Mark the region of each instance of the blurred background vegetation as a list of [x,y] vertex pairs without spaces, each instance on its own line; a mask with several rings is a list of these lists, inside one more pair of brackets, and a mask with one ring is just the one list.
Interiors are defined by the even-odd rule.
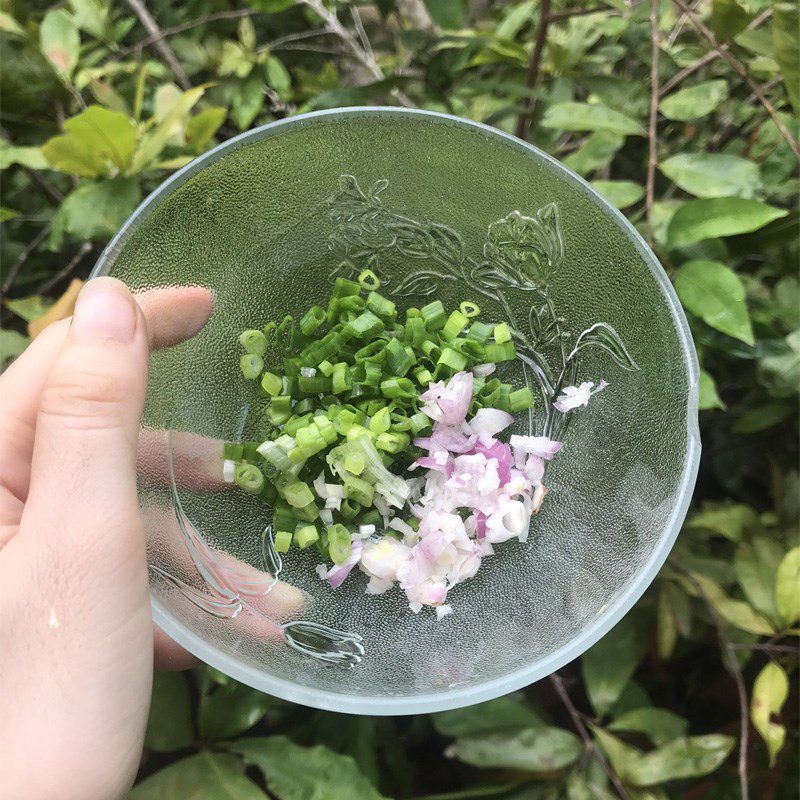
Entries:
[[470,709],[428,716],[378,719],[313,711],[262,695],[208,668],[158,675],[139,781],[131,796],[139,800],[178,799],[376,800],[382,798],[553,800],[704,798],[795,798],[798,790],[797,634],[800,623],[800,576],[797,401],[800,378],[800,289],[798,285],[798,124],[800,64],[797,3],[741,0],[379,0],[373,4],[303,0],[150,0],[66,0],[52,5],[34,0],[0,0],[2,221],[0,367],[18,355],[46,322],[70,314],[77,289],[104,245],[144,196],[175,170],[212,145],[256,125],[313,109],[369,103],[414,106],[465,116],[522,136],[566,163],[617,205],[652,243],[686,308],[700,355],[703,458],[693,508],[669,562],[633,612],[578,662],[523,692]]

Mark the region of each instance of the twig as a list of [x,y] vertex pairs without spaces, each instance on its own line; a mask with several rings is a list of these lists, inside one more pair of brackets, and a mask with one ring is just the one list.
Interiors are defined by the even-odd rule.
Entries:
[[48,291],[61,280],[71,274],[72,272],[89,252],[93,249],[94,245],[89,242],[84,242],[77,252],[65,267],[43,283],[36,292],[40,294]]
[[800,146],[778,115],[776,111],[761,89],[750,76],[745,67],[726,49],[722,49],[722,45],[718,43],[713,33],[693,11],[681,0],[672,1],[687,14],[690,20],[703,36],[745,81],[772,119],[782,136],[786,140],[796,157],[800,160]]
[[[354,57],[375,80],[382,80],[386,77],[371,53],[371,46],[369,52],[363,47],[352,33],[343,25],[334,12],[325,7],[320,0],[299,0],[299,2],[309,8],[323,20],[326,31],[334,34],[340,39]],[[402,105],[408,107],[414,107],[413,102],[396,86],[391,92],[392,96]]]
[[[668,38],[667,45],[671,48],[680,34],[687,20],[687,16],[683,13],[674,26]],[[692,6],[693,10],[697,9],[701,4],[703,0],[696,0]]]
[[673,564],[674,568],[681,572],[704,602],[708,610],[714,624],[721,649],[723,653],[723,659],[734,679],[736,685],[739,704],[740,720],[740,735],[738,768],[740,787],[741,800],[749,800],[748,748],[749,742],[749,715],[747,694],[743,676],[735,654],[735,648],[726,635],[723,622],[712,602],[700,583],[691,573],[678,565]]
[[578,7],[552,12],[549,18],[551,22],[556,22],[561,20],[604,12],[614,15],[622,14],[618,9],[606,6],[594,6],[596,7],[584,8]]
[[0,289],[0,294],[5,295],[12,286],[17,275],[30,256],[43,241],[47,236],[53,223],[48,223],[34,238],[25,248],[8,271]]
[[736,651],[753,651],[751,650],[762,651],[771,654],[787,654],[796,655],[800,654],[800,646],[769,644],[771,643],[755,643],[751,644],[737,643],[731,643],[731,648]]
[[[687,67],[680,71],[661,86],[659,93],[660,98],[665,96],[676,88],[685,78],[690,76],[722,55],[721,50],[727,50],[731,47],[729,43],[719,44],[718,50],[711,51]],[[772,14],[772,8],[768,8],[763,12],[752,20],[746,29],[749,30],[756,29],[770,18]]]
[[[36,170],[28,167],[22,167],[28,176],[48,198],[54,205],[60,205],[64,198],[62,194],[54,187],[49,184]],[[0,126],[0,136],[10,143],[12,141],[10,135],[6,129]]]
[[653,248],[654,240],[651,220],[654,198],[654,186],[657,157],[657,121],[659,100],[658,91],[659,79],[658,75],[660,50],[659,45],[660,34],[659,27],[659,12],[660,4],[659,0],[650,0],[651,56],[650,87],[650,101],[648,131],[648,161],[646,179],[646,196],[645,200],[648,242]]
[[[534,46],[528,66],[525,83],[526,87],[530,89],[535,89],[539,80],[541,60],[550,18],[551,0],[541,0],[539,24],[536,35]],[[526,140],[529,134],[533,112],[535,104],[533,97],[527,96],[522,100],[523,110],[518,118],[515,133],[518,138]]]
[[364,51],[370,58],[374,60],[374,53],[370,42],[367,36],[359,10],[354,4],[350,8],[351,16],[362,47]]
[[631,800],[619,777],[596,747],[581,717],[580,713],[573,703],[564,685],[563,680],[558,673],[552,673],[549,677],[552,684],[562,703],[568,712],[578,733],[583,741],[586,751],[590,752],[601,766],[614,787],[621,800]]
[[185,91],[191,89],[192,85],[182,66],[173,51],[164,39],[164,35],[145,5],[141,0],[126,0],[148,33],[154,37],[153,43],[174,74],[178,82]]

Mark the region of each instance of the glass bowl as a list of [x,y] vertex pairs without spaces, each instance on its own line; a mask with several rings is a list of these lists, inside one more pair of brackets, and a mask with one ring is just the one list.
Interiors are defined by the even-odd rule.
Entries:
[[[141,442],[140,505],[148,536],[153,613],[166,633],[201,659],[244,683],[293,702],[336,711],[379,715],[432,712],[484,701],[532,683],[580,655],[618,622],[651,583],[677,536],[693,490],[700,449],[697,421],[698,367],[687,323],[666,274],[632,225],[587,183],[534,147],[487,126],[436,113],[388,108],[349,108],[297,116],[250,131],[215,148],[176,173],[143,202],[101,256],[94,274],[113,274],[135,289],[200,285],[213,291],[214,311],[206,327],[187,343],[153,354]],[[518,432],[562,438],[566,445],[547,470],[548,493],[526,541],[501,544],[473,579],[455,587],[447,597],[455,612],[438,622],[431,608],[414,615],[399,588],[376,597],[365,594],[366,576],[357,571],[336,591],[317,577],[315,552],[292,550],[282,561],[271,546],[269,507],[221,482],[220,441],[252,436],[260,399],[239,373],[238,332],[327,301],[334,274],[356,274],[369,265],[384,281],[383,291],[402,307],[440,298],[451,308],[466,299],[480,303],[483,320],[512,320],[522,358],[505,368],[506,379],[533,386],[538,398],[536,410],[517,421]],[[584,408],[562,414],[551,407],[560,387],[602,378],[610,385]]]

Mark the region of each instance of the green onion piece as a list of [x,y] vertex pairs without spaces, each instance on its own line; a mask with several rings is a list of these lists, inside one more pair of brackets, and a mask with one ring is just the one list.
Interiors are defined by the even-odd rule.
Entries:
[[363,298],[356,296],[349,296],[338,299],[338,306],[340,314],[340,318],[344,314],[348,312],[360,312],[364,310],[366,306],[366,302]]
[[489,339],[493,330],[492,326],[482,322],[478,321],[472,323],[467,334],[467,339],[478,342],[480,344],[485,344]]
[[378,389],[382,375],[382,370],[378,364],[371,362],[364,362],[364,369],[365,373],[363,383],[366,386]]
[[360,294],[360,288],[359,284],[343,277],[337,277],[335,280],[333,290],[333,296],[337,298]]
[[406,320],[410,319],[414,317],[422,317],[420,309],[415,307],[411,307],[406,310]]
[[267,394],[273,397],[280,395],[283,389],[283,379],[277,375],[267,371],[263,376],[261,382],[261,386]]
[[375,273],[370,269],[365,269],[360,274],[358,280],[359,283],[362,288],[367,291],[375,291],[380,288],[381,283]]
[[316,375],[308,377],[301,375],[298,379],[299,390],[305,394],[322,394],[331,391],[331,379],[321,375]]
[[453,339],[468,325],[468,319],[466,315],[459,311],[453,311],[447,321],[442,331],[442,336],[448,341]]
[[382,515],[374,508],[366,509],[358,522],[363,525],[369,525],[371,524],[376,526],[376,528],[382,527],[383,523]]
[[329,325],[333,325],[339,317],[340,311],[339,300],[336,296],[329,298],[329,301],[326,313],[326,321]]
[[318,429],[319,433],[327,445],[333,444],[336,440],[337,436],[336,431],[332,422],[328,418],[323,415],[317,415],[314,419],[314,423]]
[[382,320],[369,310],[365,310],[359,316],[347,323],[346,329],[356,338],[364,340],[369,339],[384,329],[384,324]]
[[303,457],[308,458],[325,449],[327,444],[316,423],[312,423],[307,426],[298,430],[296,435],[297,447]]
[[368,295],[366,304],[368,309],[381,318],[392,320],[396,317],[396,306],[394,302],[372,290]]
[[424,354],[434,361],[437,360],[441,353],[441,349],[437,343],[431,340],[425,340],[422,345],[422,350]]
[[326,317],[326,313],[324,309],[319,306],[314,305],[304,314],[299,323],[299,328],[303,335],[307,336],[313,333],[322,323]]
[[341,502],[340,513],[343,518],[348,521],[355,519],[359,514],[361,510],[361,505],[354,500],[346,499]]
[[384,406],[372,416],[369,425],[369,429],[374,433],[379,434],[389,430],[391,423],[391,411],[389,406]]
[[321,373],[327,377],[329,377],[332,375],[334,366],[330,361],[324,360],[318,365],[318,369]]
[[374,488],[372,484],[362,478],[352,475],[348,475],[345,479],[344,484],[346,496],[363,506],[370,506],[373,500]]
[[340,394],[352,388],[352,381],[349,366],[343,362],[335,364],[332,376],[332,390],[333,394]]
[[417,412],[410,417],[409,419],[411,426],[411,430],[414,436],[418,435],[423,431],[431,427],[431,420],[428,416],[421,412]]
[[304,365],[300,358],[284,358],[284,374],[288,377],[298,377],[301,373],[301,369]]
[[240,343],[248,353],[259,356],[263,356],[266,352],[268,348],[268,342],[266,337],[262,331],[251,329],[243,332],[239,338]]
[[393,454],[401,451],[408,447],[410,443],[410,438],[408,434],[400,432],[386,432],[378,435],[375,440],[375,447],[380,450]]
[[485,350],[485,358],[487,362],[496,363],[512,360],[517,357],[514,343],[510,341],[500,343],[491,343],[486,345]]
[[442,351],[441,355],[438,360],[437,366],[443,366],[455,372],[458,372],[464,369],[467,363],[467,359],[464,355],[449,347],[445,347]]
[[242,444],[229,442],[223,443],[223,451],[222,455],[223,459],[227,460],[240,461],[243,457],[243,448]]
[[337,433],[341,435],[347,435],[350,429],[356,422],[356,414],[352,411],[348,409],[344,409],[334,418],[333,423],[334,427]]
[[355,356],[356,362],[360,363],[364,362],[379,363],[385,359],[386,355],[384,351],[386,346],[386,342],[382,340],[377,340],[361,348],[355,352]]
[[418,383],[423,386],[427,387],[433,379],[433,377],[430,371],[423,367],[421,367],[414,371],[414,376]]
[[534,399],[530,388],[526,387],[509,393],[509,412],[513,413],[533,407],[534,403]]
[[360,476],[363,472],[366,465],[366,461],[365,456],[361,453],[348,451],[344,458],[343,465],[345,470],[349,473],[356,476]]
[[310,398],[306,398],[295,403],[293,410],[294,415],[302,415],[314,410],[315,406],[314,400]]
[[421,314],[426,326],[427,330],[432,332],[443,328],[447,320],[447,318],[442,301],[436,300],[422,307]]
[[294,536],[294,540],[300,549],[304,549],[315,543],[319,538],[319,534],[315,525],[311,524],[298,527]]
[[314,501],[314,496],[308,485],[302,481],[296,481],[284,487],[283,491],[283,495],[287,503],[294,508],[303,508]]
[[494,339],[497,344],[502,344],[511,340],[511,332],[508,324],[504,322],[495,326],[493,331]]
[[297,524],[297,519],[293,510],[288,507],[285,503],[281,502],[275,506],[273,517],[273,530],[285,530],[294,531]]
[[249,493],[254,494],[260,493],[263,488],[265,481],[264,476],[257,466],[250,464],[237,464],[234,473],[234,480],[237,485]]
[[268,414],[270,420],[273,424],[278,425],[282,424],[288,420],[291,415],[291,397],[282,395],[273,398],[271,402]]
[[[271,465],[281,472],[284,473],[290,472],[294,466],[286,451],[274,441],[266,441],[258,447],[258,453]],[[294,447],[294,442],[292,439],[292,444]]]
[[314,502],[311,502],[302,508],[296,510],[296,514],[299,520],[307,522],[314,522],[319,516],[319,510]]
[[416,360],[412,353],[410,354],[399,339],[391,339],[386,346],[386,365],[389,371],[394,375],[398,377],[404,376],[412,366]]
[[261,356],[250,353],[248,353],[241,356],[240,361],[240,367],[243,377],[247,380],[255,380],[264,368],[264,362]]
[[407,317],[404,329],[404,340],[410,344],[413,348],[418,349],[422,344],[425,339],[426,333],[425,323],[421,317]]
[[480,307],[476,303],[469,301],[465,301],[460,304],[460,309],[462,314],[468,318],[474,318],[480,314]]
[[384,396],[391,399],[404,397],[411,398],[415,398],[417,393],[412,382],[406,378],[395,378],[393,377],[381,382],[380,386],[381,392]]
[[258,452],[259,443],[255,441],[249,441],[242,443],[243,452],[242,459],[254,463],[258,460],[259,453]]
[[345,562],[350,554],[350,548],[351,542],[350,533],[344,525],[340,524],[336,524],[327,528],[328,544],[331,559],[336,564],[341,564]]
[[294,414],[284,425],[283,431],[288,435],[294,437],[299,430],[307,426],[311,420],[312,414],[308,413],[300,416]]
[[279,553],[285,553],[289,551],[293,536],[293,534],[289,531],[280,530],[275,532],[273,538],[273,543],[275,551]]

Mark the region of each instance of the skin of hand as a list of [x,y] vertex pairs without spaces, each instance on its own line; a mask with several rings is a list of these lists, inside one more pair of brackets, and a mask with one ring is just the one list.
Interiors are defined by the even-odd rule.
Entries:
[[[199,332],[211,314],[211,294],[203,288],[185,287],[146,293],[137,301],[122,283],[109,277],[89,281],[80,294],[73,318],[50,326],[0,378],[0,688],[0,794],[8,798],[106,800],[124,796],[134,779],[139,762],[149,706],[154,656],[154,632],[151,618],[144,534],[136,495],[136,453],[150,348],[173,345]],[[192,659],[158,630],[155,655],[159,666],[186,667]]]

